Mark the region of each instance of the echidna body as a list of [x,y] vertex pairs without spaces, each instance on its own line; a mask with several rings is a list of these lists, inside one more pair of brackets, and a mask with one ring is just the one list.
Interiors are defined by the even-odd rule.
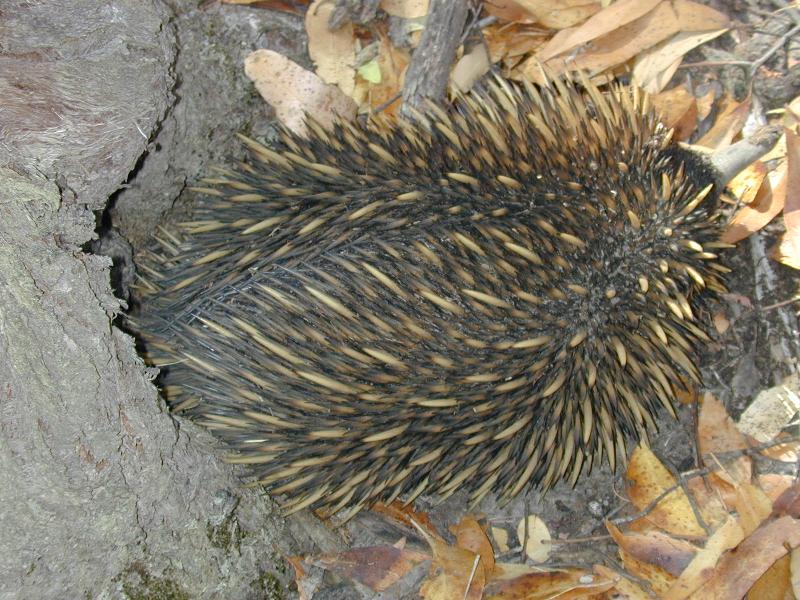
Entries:
[[563,478],[573,481],[592,465],[624,455],[626,438],[640,439],[655,427],[654,415],[659,404],[671,411],[676,391],[697,375],[692,351],[705,334],[696,319],[704,290],[722,291],[715,251],[718,232],[714,172],[704,161],[670,143],[670,135],[637,92],[619,88],[605,95],[592,86],[558,82],[539,90],[493,83],[485,93],[466,96],[449,110],[432,107],[424,122],[339,123],[329,132],[311,122],[307,139],[283,131],[281,146],[271,150],[247,139],[253,160],[208,180],[192,221],[181,225],[186,240],[163,240],[170,252],[153,258],[147,271],[159,290],[149,299],[144,323],[156,336],[149,349],[157,364],[169,364],[164,388],[175,409],[197,417],[236,451],[233,461],[252,465],[258,480],[276,495],[286,494],[290,511],[309,506],[351,513],[374,501],[468,489],[476,501],[491,490],[509,499],[530,485],[547,488]]

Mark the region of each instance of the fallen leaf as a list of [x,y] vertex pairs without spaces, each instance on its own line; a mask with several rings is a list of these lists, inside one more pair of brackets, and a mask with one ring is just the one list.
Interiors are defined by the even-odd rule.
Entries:
[[222,4],[245,5],[250,5],[259,8],[291,13],[299,16],[305,12],[303,5],[307,4],[307,0],[221,0]]
[[577,600],[587,598],[602,598],[600,594],[613,588],[614,579],[599,576],[581,569],[568,568],[550,572],[542,572],[523,565],[515,564],[498,563],[498,576],[487,585],[485,600]]
[[467,515],[456,525],[451,527],[450,530],[456,538],[457,545],[462,548],[466,549],[480,556],[481,562],[483,566],[487,579],[493,575],[495,564],[494,552],[491,543],[482,527],[474,517]]
[[381,33],[377,61],[381,75],[379,83],[368,86],[367,91],[369,107],[374,108],[383,107],[383,113],[387,115],[395,114],[400,106],[400,94],[405,75],[410,59],[408,50],[395,47],[391,42],[389,36]]
[[767,522],[746,538],[733,550],[726,553],[719,562],[713,576],[705,585],[692,596],[692,600],[714,600],[743,597],[761,575],[777,560],[787,554],[789,550],[800,546],[800,521],[789,516],[784,516]]
[[681,31],[670,38],[638,54],[633,66],[633,81],[649,93],[658,93],[669,83],[683,58],[691,50],[725,33],[728,29],[720,29],[709,32],[697,32]]
[[507,61],[506,65],[513,68],[521,57],[532,54],[546,43],[551,35],[548,31],[537,25],[517,23],[498,23],[489,26],[482,31],[489,51],[490,62],[495,63],[501,61]]
[[509,534],[507,530],[503,528],[497,527],[492,527],[491,530],[492,536],[498,549],[502,553],[509,552],[509,547],[508,543],[509,539]]
[[673,577],[678,577],[690,563],[697,553],[699,549],[689,542],[671,537],[661,531],[649,531],[644,533],[634,532],[624,533],[609,522],[607,527],[613,538],[620,548],[639,561],[658,567]]
[[795,391],[797,387],[797,377],[791,377],[784,383],[759,392],[740,417],[738,427],[741,432],[753,438],[760,443],[768,442],[776,438],[781,431],[788,425],[800,410],[800,398]]
[[775,499],[773,506],[772,517],[778,517],[786,515],[790,516],[796,519],[800,518],[800,484],[796,480],[790,487],[783,491],[779,497]]
[[677,141],[687,141],[696,128],[697,124],[697,103],[695,98],[685,86],[682,85],[652,96],[651,100],[662,121],[666,126],[674,129],[673,138]]
[[786,230],[782,237],[775,257],[783,264],[800,270],[800,139],[796,133],[787,128],[785,132],[787,156],[786,197],[783,213]]
[[285,557],[287,561],[292,567],[295,574],[295,583],[297,587],[300,600],[311,600],[314,596],[320,585],[324,571],[320,569],[313,569],[317,572],[313,575],[308,573],[303,563],[302,557],[298,556]]
[[[518,523],[516,532],[520,544],[525,543],[524,551],[527,557],[534,562],[545,562],[549,556],[552,546],[550,543],[551,537],[549,530],[543,520],[535,515],[528,515],[527,519],[523,519]],[[525,534],[526,524],[527,522],[527,544]]]
[[261,49],[249,54],[245,60],[245,73],[254,83],[259,93],[275,110],[277,118],[288,129],[300,135],[306,135],[306,114],[313,114],[316,121],[325,127],[330,127],[337,118],[350,120],[355,116],[356,106],[352,99],[344,94],[339,88],[326,84],[318,76],[276,52]]
[[730,27],[730,20],[726,15],[712,8],[699,3],[688,0],[672,0],[674,9],[681,26],[681,31],[691,32],[715,30]]
[[464,93],[469,91],[477,80],[487,73],[491,66],[486,48],[483,44],[477,44],[470,52],[463,55],[457,62],[451,71],[450,80],[453,87],[460,92]]
[[751,103],[750,97],[739,103],[729,97],[724,101],[721,111],[711,129],[702,136],[696,143],[697,145],[712,149],[720,149],[729,146],[732,142],[734,138],[742,129],[746,121],[750,111]]
[[758,231],[766,225],[783,210],[785,204],[787,187],[787,163],[783,162],[763,180],[752,202],[748,205],[742,207],[734,216],[720,239],[726,243],[735,243]]
[[466,549],[450,546],[440,539],[430,537],[426,537],[433,553],[433,560],[429,576],[422,585],[420,591],[420,596],[427,600],[449,600],[457,598],[467,600],[481,600],[486,582],[485,572],[480,562],[480,556]]
[[758,484],[773,502],[779,497],[795,483],[793,476],[773,473],[766,473],[758,476]]
[[309,7],[305,16],[305,25],[308,38],[308,49],[309,55],[316,65],[316,74],[327,83],[336,85],[347,95],[352,97],[355,87],[355,39],[353,25],[349,21],[333,32],[328,27],[330,16],[335,7],[334,3],[327,0],[315,0]]
[[377,84],[381,83],[382,79],[380,67],[377,58],[371,60],[368,62],[361,65],[357,70],[359,76],[370,83]]
[[767,169],[765,164],[761,161],[757,161],[742,171],[731,180],[728,185],[728,189],[744,204],[751,204],[753,201],[764,179],[767,175]]
[[306,559],[307,562],[339,574],[350,579],[356,580],[377,592],[385,590],[395,583],[411,570],[415,565],[430,558],[428,554],[394,546],[375,546],[356,548],[336,554],[328,554]]
[[794,599],[791,590],[790,557],[791,556],[787,555],[780,558],[760,577],[755,582],[748,592],[750,598],[761,600],[781,600]]
[[730,326],[730,322],[727,317],[724,313],[720,311],[713,315],[713,323],[716,331],[719,335],[723,335],[728,330]]
[[693,559],[663,596],[661,600],[683,600],[691,598],[693,593],[705,584],[713,576],[714,568],[722,554],[728,550],[737,546],[745,536],[737,520],[729,516],[724,524],[715,531],[707,540],[704,548],[695,555]]
[[698,112],[698,121],[704,121],[711,113],[717,101],[717,93],[714,87],[712,85],[705,94],[697,98]]
[[424,512],[415,511],[412,505],[406,505],[399,501],[395,501],[388,505],[381,502],[376,503],[369,509],[373,512],[384,515],[390,519],[403,524],[409,527],[419,528],[423,528],[429,536],[440,537],[428,514]]
[[[706,464],[716,464],[712,455],[731,451],[746,449],[750,447],[744,435],[739,431],[722,404],[711,393],[707,393],[703,396],[698,419],[698,431],[697,435],[699,450]],[[750,459],[746,456],[741,456],[734,461],[725,463],[724,469],[717,470],[708,477],[712,480],[719,479],[734,487],[740,483],[749,482],[752,475],[752,465]]]
[[594,15],[579,27],[572,30],[566,35],[554,37],[542,50],[539,56],[540,61],[544,61],[576,48],[588,42],[615,31],[625,24],[630,23],[645,15],[659,5],[664,0],[619,0]]
[[610,597],[616,600],[651,600],[652,596],[649,594],[637,584],[631,580],[602,565],[596,564],[592,569],[601,577],[614,581],[614,587],[609,590],[615,593]]
[[689,479],[686,483],[689,491],[700,514],[707,526],[713,530],[721,526],[726,522],[729,517],[729,507],[731,503],[726,504],[723,497],[717,487],[713,487],[711,479],[697,476]]
[[384,11],[390,15],[406,19],[411,19],[423,17],[428,14],[429,6],[429,0],[381,0],[380,6]]
[[[675,487],[676,482],[674,478],[653,453],[650,449],[641,445],[634,450],[626,472],[626,478],[632,482],[628,491],[629,498],[635,507],[641,511],[647,507],[668,489]],[[633,523],[631,527],[642,530],[656,526],[675,535],[700,537],[705,535],[705,530],[698,524],[684,491],[679,486],[659,501],[651,511]]]
[[762,489],[750,483],[741,483],[735,489],[733,497],[733,506],[738,516],[738,521],[745,535],[749,535],[759,527],[762,523],[770,514],[772,510],[772,502]]
[[679,25],[670,2],[662,2],[645,15],[616,29],[604,36],[595,40],[573,59],[566,61],[570,70],[584,70],[595,73],[623,63],[649,48],[670,37],[679,31]]
[[[654,591],[660,595],[666,592],[673,584],[676,578],[663,568],[636,557],[632,552],[628,551],[629,546],[635,553],[639,548],[639,544],[608,521],[606,526],[619,548],[619,553],[626,571],[631,574],[643,580],[647,581]],[[643,534],[631,534],[639,537]],[[651,554],[643,552],[645,557]]]
[[489,14],[505,21],[528,23],[537,23],[552,29],[562,29],[581,23],[602,8],[598,0],[493,0],[484,4],[484,7]]

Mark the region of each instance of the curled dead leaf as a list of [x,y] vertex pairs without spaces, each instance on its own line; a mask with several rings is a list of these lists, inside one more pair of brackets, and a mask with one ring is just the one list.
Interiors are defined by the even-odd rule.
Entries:
[[356,104],[338,88],[322,81],[318,76],[276,52],[268,50],[257,50],[245,58],[245,73],[254,83],[261,96],[273,107],[279,120],[290,130],[304,136],[306,132],[305,115],[310,114],[323,126],[330,127],[336,118],[350,120],[355,116]]

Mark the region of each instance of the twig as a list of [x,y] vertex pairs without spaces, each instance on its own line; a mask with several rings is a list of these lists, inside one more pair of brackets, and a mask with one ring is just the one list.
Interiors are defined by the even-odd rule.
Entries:
[[529,500],[526,495],[524,504],[525,508],[524,519],[524,533],[522,543],[521,564],[524,564],[527,558],[527,547],[529,536],[529,520],[528,518],[530,513],[529,506]]
[[690,63],[683,63],[677,68],[681,69],[726,66],[743,66],[748,67],[752,65],[752,61],[736,60],[711,60],[707,61],[701,61]]
[[800,32],[800,24],[797,24],[782,36],[758,59],[752,63],[749,75],[752,77],[755,73],[757,69],[767,62],[788,40],[799,32]]
[[800,302],[800,297],[796,296],[783,301],[761,307],[761,310],[764,311],[772,310],[774,309],[783,307],[796,302]]
[[603,535],[591,536],[578,537],[563,539],[558,539],[542,540],[542,544],[561,545],[583,543],[606,540],[611,537],[608,533]]
[[407,71],[405,83],[403,87],[403,107],[400,113],[405,117],[411,119],[415,111],[424,112],[426,99],[438,101],[444,98],[450,71],[467,17],[468,7],[466,0],[431,0],[426,25]]

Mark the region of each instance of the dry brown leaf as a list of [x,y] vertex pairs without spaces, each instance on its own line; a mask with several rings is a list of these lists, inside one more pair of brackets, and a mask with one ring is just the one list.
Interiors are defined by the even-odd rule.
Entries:
[[787,156],[786,197],[783,213],[786,230],[781,239],[779,247],[776,253],[776,258],[783,264],[800,270],[800,137],[794,132],[787,128],[785,132]]
[[684,141],[688,139],[697,127],[697,106],[696,99],[685,86],[682,85],[663,92],[651,97],[652,102],[662,121],[665,125],[674,129],[673,139],[677,141]]
[[728,29],[719,29],[711,32],[691,32],[683,31],[676,34],[672,37],[640,53],[636,58],[633,69],[633,81],[649,93],[658,93],[668,84],[677,69],[685,54],[700,45],[725,33]]
[[456,525],[450,527],[450,531],[456,538],[456,542],[458,546],[479,555],[487,579],[492,578],[495,568],[495,562],[494,551],[485,531],[474,517],[467,515]]
[[759,577],[776,561],[787,554],[788,550],[800,546],[800,521],[790,516],[783,516],[766,522],[737,546],[735,550],[727,552],[720,560],[711,579],[692,596],[692,600],[714,600],[743,597]]
[[793,596],[794,599],[800,598],[800,550],[794,549],[790,554],[790,571]]
[[317,557],[305,559],[307,562],[339,574],[350,579],[356,580],[377,592],[385,590],[398,581],[417,564],[430,558],[428,554],[394,546],[375,546],[369,547],[356,548],[336,554],[328,554]]
[[453,68],[450,77],[451,84],[457,90],[461,92],[467,92],[471,89],[475,82],[488,72],[491,66],[486,48],[483,44],[477,44],[470,52],[465,54],[461,57]]
[[509,551],[509,534],[507,530],[503,528],[492,526],[491,529],[492,538],[494,541],[496,546],[501,553],[505,553]]
[[751,105],[751,98],[749,97],[740,103],[730,98],[725,99],[722,103],[721,111],[714,124],[711,129],[702,136],[696,143],[697,145],[712,149],[720,149],[729,146],[732,142],[734,138],[742,129],[747,119]]
[[349,121],[355,116],[356,108],[355,103],[338,88],[324,83],[318,76],[276,52],[268,50],[258,50],[245,57],[245,73],[254,83],[261,96],[273,107],[280,122],[290,130],[300,135],[306,135],[305,114],[311,114],[323,126],[330,127],[337,117]]
[[[796,441],[788,441],[784,444],[779,444],[763,450],[759,453],[764,456],[774,460],[792,464],[798,463],[800,455],[800,442]],[[780,435],[779,438],[784,436]]]
[[[625,477],[633,482],[628,491],[629,498],[638,510],[643,510],[665,491],[675,486],[676,481],[671,474],[648,448],[639,445],[632,455]],[[630,527],[640,530],[650,529],[656,526],[668,532],[683,536],[704,536],[705,532],[697,522],[686,495],[681,488],[677,488],[659,501],[658,505],[647,514],[633,523]]]
[[787,489],[774,501],[773,506],[772,517],[777,517],[787,515],[797,519],[800,518],[800,484],[796,481]]
[[[293,567],[295,578],[295,583],[297,587],[300,600],[310,600],[314,595],[319,586],[319,578],[312,577],[307,571],[303,563],[302,557],[298,556],[291,556],[284,559]],[[320,573],[324,572],[318,569]]]
[[327,83],[337,85],[345,94],[352,97],[355,87],[355,39],[353,25],[349,21],[333,32],[328,27],[330,16],[336,4],[327,0],[315,0],[311,5],[305,15],[305,25],[308,36],[308,52],[316,67],[316,74]]
[[403,524],[409,527],[423,528],[428,536],[440,537],[439,535],[428,514],[429,513],[415,511],[412,505],[406,505],[399,501],[395,501],[388,505],[381,502],[375,503],[369,510],[384,515],[390,519]]
[[787,163],[783,162],[763,180],[753,201],[748,205],[744,206],[736,213],[721,237],[721,241],[728,243],[735,243],[758,231],[766,225],[783,210],[786,198],[787,182]]
[[753,585],[748,592],[749,598],[761,600],[794,600],[794,596],[791,592],[790,556],[787,555],[777,560]]
[[795,482],[793,476],[774,473],[767,473],[758,476],[758,483],[761,488],[774,503],[780,496],[793,486]]
[[427,15],[429,6],[429,0],[381,0],[380,6],[384,11],[390,15],[406,19],[413,19],[423,17]]
[[485,3],[484,7],[489,14],[507,22],[537,23],[552,29],[562,29],[579,24],[601,9],[600,0],[493,0]]
[[760,161],[766,163],[770,161],[786,159],[786,139],[785,134],[782,134],[773,148],[768,153],[761,157]]
[[[526,543],[524,549],[525,554],[532,562],[545,562],[549,556],[552,546],[550,543],[551,535],[547,526],[542,519],[535,515],[529,515],[518,523],[516,532],[520,544]],[[527,522],[527,542],[525,543],[525,534],[526,524]]]
[[539,26],[519,23],[507,23],[503,24],[497,23],[482,30],[489,51],[490,63],[496,63],[502,60],[511,62],[520,57],[534,52],[546,43],[550,34]]
[[[722,404],[710,392],[703,395],[698,422],[698,440],[699,450],[706,463],[711,465],[715,464],[713,457],[708,455],[749,448],[749,445],[744,435],[739,431]],[[723,469],[717,470],[708,477],[712,481],[721,480],[734,487],[740,483],[749,482],[752,474],[752,465],[749,457],[743,456],[732,462],[726,463]]]
[[300,15],[306,11],[301,7],[306,4],[309,0],[221,0],[222,4],[249,5],[263,9],[275,10]]
[[763,162],[757,161],[742,171],[729,182],[728,189],[744,204],[748,204],[752,203],[764,179],[767,175],[767,170],[766,166]]
[[766,443],[776,438],[782,430],[788,426],[800,409],[800,399],[796,392],[798,388],[798,379],[795,375],[788,378],[780,384],[759,392],[740,417],[738,425],[739,430],[753,438],[759,443]]
[[433,560],[429,576],[420,588],[420,596],[426,600],[452,600],[456,598],[467,600],[481,600],[486,583],[486,579],[484,569],[480,562],[480,556],[463,548],[450,546],[440,539],[429,536],[425,536],[433,551]]
[[728,517],[725,523],[716,530],[708,539],[703,550],[697,553],[690,563],[671,587],[663,596],[662,600],[685,600],[691,598],[693,593],[708,581],[714,573],[714,567],[723,553],[739,544],[745,536],[737,520],[732,517]]
[[712,318],[715,330],[719,335],[723,335],[730,327],[730,322],[725,314],[722,311],[714,313]]
[[696,2],[692,2],[688,0],[672,0],[674,9],[681,26],[681,31],[690,32],[706,31],[726,28],[730,27],[730,20],[726,15],[712,8]]
[[486,586],[485,600],[574,600],[590,598],[603,598],[598,595],[613,588],[616,580],[579,569],[561,569],[551,572],[542,572],[523,565],[515,564],[497,563],[497,577]]
[[729,517],[729,505],[724,502],[720,492],[716,487],[712,486],[709,479],[697,476],[692,478],[687,481],[687,487],[706,525],[713,529],[720,527]]
[[717,97],[717,93],[712,85],[704,95],[697,98],[698,112],[698,121],[702,122],[710,115],[716,103]]
[[758,528],[761,524],[770,514],[772,510],[772,502],[765,492],[755,485],[748,483],[742,483],[736,487],[733,496],[733,506],[738,516],[738,521],[745,535],[749,535]]
[[[600,72],[625,62],[647,49],[672,36],[679,31],[680,27],[670,2],[663,2],[643,16],[618,28],[604,36],[595,40],[572,60],[566,61],[569,69]],[[552,66],[548,60],[547,65]]]
[[610,591],[614,591],[611,597],[615,600],[651,600],[651,595],[646,592],[637,584],[629,579],[602,565],[596,564],[592,569],[602,578],[614,581],[614,586]]
[[690,563],[698,552],[698,548],[689,542],[671,537],[659,531],[649,531],[645,533],[632,532],[624,533],[609,522],[606,526],[619,547],[637,560],[658,567],[673,577],[678,577]]
[[554,37],[542,50],[539,57],[542,62],[569,51],[598,38],[617,30],[622,26],[646,15],[664,0],[619,0],[589,18],[586,22],[572,30],[566,35]]
[[[619,553],[626,571],[635,576],[647,581],[655,592],[660,595],[666,592],[677,578],[661,567],[650,563],[644,558],[650,556],[649,552],[644,551],[648,548],[640,549],[637,541],[621,531],[610,522],[606,522],[607,529],[619,547]],[[635,552],[641,551],[643,555],[641,559],[631,552],[628,548]],[[644,534],[634,534],[632,536],[640,536]]]
[[[410,59],[410,55],[407,49],[398,48],[393,45],[387,35],[380,35],[380,50],[377,60],[381,74],[381,81],[377,84],[368,84],[367,89],[369,107],[376,108],[384,105],[383,114],[394,115],[400,107],[400,94]],[[384,106],[393,99],[396,100],[389,105]]]

